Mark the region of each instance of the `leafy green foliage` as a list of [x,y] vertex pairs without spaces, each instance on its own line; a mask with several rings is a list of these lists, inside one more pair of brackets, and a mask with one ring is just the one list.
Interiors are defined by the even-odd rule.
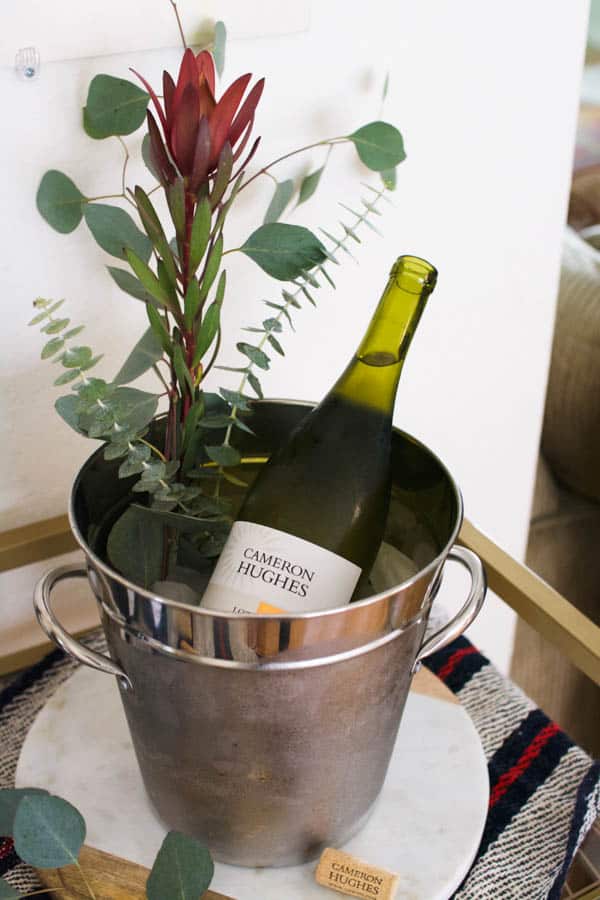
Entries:
[[216,70],[220,78],[223,73],[225,62],[225,54],[227,33],[225,23],[219,20],[215,24],[214,37],[213,54]]
[[311,198],[315,192],[318,186],[325,167],[324,166],[306,176],[301,183],[298,201],[298,206]]
[[192,227],[190,246],[190,259],[188,272],[190,276],[195,273],[202,259],[207,248],[210,234],[211,218],[211,209],[210,204],[207,199],[203,199],[198,205]]
[[263,224],[268,224],[278,221],[290,202],[294,191],[294,182],[290,179],[277,183],[275,189],[274,193],[266,212],[263,220]]
[[208,888],[214,875],[214,866],[208,850],[193,839],[177,832],[170,832],[165,838],[157,856],[146,885],[146,889],[148,900],[197,900]]
[[0,835],[5,836],[12,836],[15,816],[18,806],[24,797],[33,794],[48,794],[46,790],[39,788],[16,788],[12,789],[0,789]]
[[241,457],[239,451],[232,447],[224,444],[225,445],[213,446],[206,445],[205,449],[207,454],[210,459],[222,466],[235,466],[239,464],[241,460]]
[[131,81],[102,74],[94,77],[90,85],[83,117],[84,128],[89,137],[101,139],[113,136],[130,134],[136,131],[145,121],[149,95]]
[[66,234],[75,230],[81,221],[83,214],[83,207],[86,201],[85,197],[70,178],[57,170],[50,170],[43,176],[37,192],[36,199],[38,211],[51,227],[62,234]]
[[243,354],[248,357],[249,360],[263,370],[268,370],[270,363],[269,358],[263,350],[246,342],[238,342],[237,349]]
[[394,191],[397,185],[397,172],[396,168],[388,168],[390,169],[385,169],[380,172],[381,179],[384,186],[387,190]]
[[150,257],[152,249],[151,241],[137,227],[129,214],[121,208],[102,204],[89,203],[85,208],[84,215],[87,224],[93,236],[99,245],[108,253],[121,259],[126,260],[125,247],[130,248],[146,263]]
[[146,330],[117,374],[114,379],[114,383],[118,385],[126,384],[135,380],[147,371],[162,357],[163,347],[151,328]]
[[302,275],[304,271],[320,264],[328,257],[326,251],[320,240],[310,231],[302,226],[274,222],[259,227],[247,240],[240,249],[246,255],[255,261],[266,273],[279,280],[292,281]]
[[162,306],[169,307],[173,304],[170,294],[148,265],[131,250],[127,247],[125,251],[127,259],[137,278],[147,293]]
[[16,852],[22,860],[38,868],[57,868],[77,862],[79,853],[85,839],[86,829],[83,817],[71,804],[61,798],[45,794],[28,794],[19,803],[14,820],[13,835]]
[[147,519],[136,505],[127,508],[112,528],[107,541],[108,558],[113,566],[122,574],[135,583],[147,589],[151,588],[154,582],[160,580],[163,548],[163,527],[160,521]]
[[138,278],[127,271],[116,267],[107,267],[108,272],[119,288],[128,294],[145,303],[156,303],[155,299],[144,287]]
[[360,159],[369,169],[379,172],[393,168],[402,162],[406,157],[402,135],[395,127],[385,122],[377,121],[366,125],[347,136],[354,144]]

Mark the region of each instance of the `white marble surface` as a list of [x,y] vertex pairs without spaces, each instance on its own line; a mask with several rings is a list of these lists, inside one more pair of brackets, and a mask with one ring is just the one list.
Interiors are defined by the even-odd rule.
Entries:
[[[411,691],[383,792],[369,823],[343,849],[368,862],[401,874],[397,900],[446,900],[464,877],[476,853],[486,816],[489,791],[486,762],[477,734],[466,712],[457,704]],[[87,844],[150,867],[166,831],[151,810],[139,775],[115,681],[105,675],[83,667],[61,686],[35,720],[23,747],[16,778],[17,786],[40,786],[71,801],[83,814],[87,823]],[[212,888],[240,900],[326,900],[337,895],[313,882],[315,863],[293,868],[253,870],[217,864]]]

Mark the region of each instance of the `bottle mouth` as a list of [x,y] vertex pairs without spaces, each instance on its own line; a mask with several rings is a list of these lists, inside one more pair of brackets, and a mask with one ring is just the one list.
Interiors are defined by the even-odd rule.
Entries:
[[408,255],[403,255],[398,258],[391,269],[390,276],[394,278],[398,287],[410,293],[420,294],[426,288],[430,293],[435,286],[437,278],[437,270],[427,261],[419,257]]

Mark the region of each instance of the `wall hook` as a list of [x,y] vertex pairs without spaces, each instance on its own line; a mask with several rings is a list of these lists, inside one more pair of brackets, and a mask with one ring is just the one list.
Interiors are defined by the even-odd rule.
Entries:
[[21,80],[30,81],[38,77],[40,70],[41,64],[39,51],[34,47],[27,47],[19,50],[16,55],[15,60],[15,69],[18,76]]

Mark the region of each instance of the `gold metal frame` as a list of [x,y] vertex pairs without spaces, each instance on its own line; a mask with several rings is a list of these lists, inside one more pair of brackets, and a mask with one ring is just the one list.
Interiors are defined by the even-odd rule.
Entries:
[[[478,554],[486,567],[490,588],[550,642],[557,646],[570,661],[598,684],[600,684],[600,628],[524,565],[515,560],[465,519],[459,537],[461,543]],[[77,545],[69,529],[67,516],[63,515],[0,534],[0,572],[37,562],[75,549]],[[30,665],[46,654],[52,645],[45,642],[34,647],[0,658],[0,676]]]

